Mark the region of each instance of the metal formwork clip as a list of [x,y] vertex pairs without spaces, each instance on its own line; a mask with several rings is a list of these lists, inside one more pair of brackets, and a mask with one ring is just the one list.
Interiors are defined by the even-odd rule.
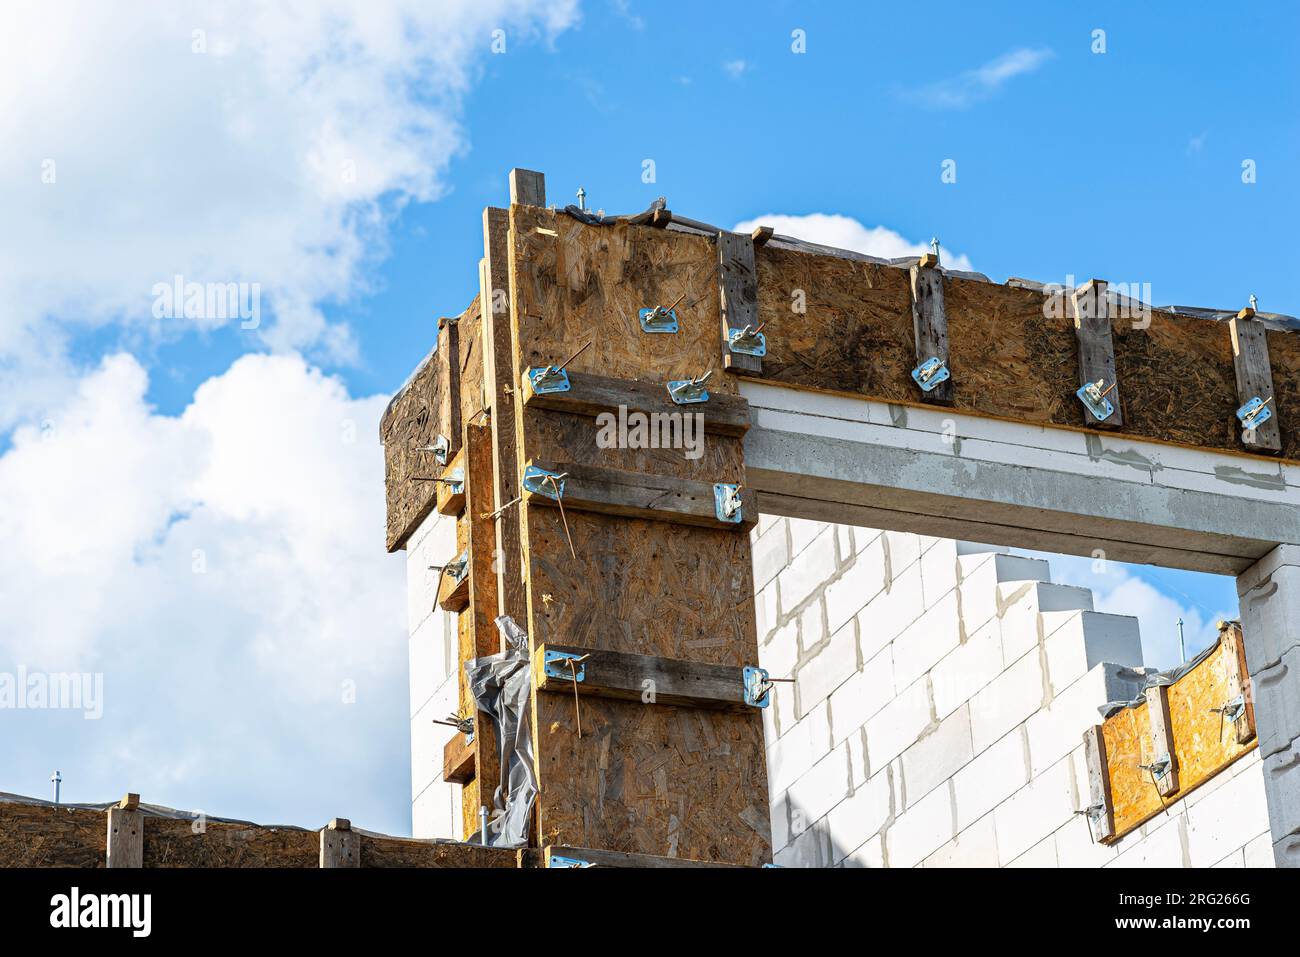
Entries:
[[456,495],[464,493],[464,483],[465,477],[463,468],[457,468],[452,470],[448,476],[440,478],[437,481],[447,487],[451,495]]
[[1210,709],[1212,713],[1220,714],[1220,740],[1222,740],[1225,722],[1233,724],[1243,716],[1246,710],[1246,704],[1244,692],[1227,701],[1220,707]]
[[1268,406],[1272,401],[1272,397],[1262,400],[1256,395],[1237,410],[1236,415],[1242,425],[1244,430],[1249,432],[1254,430],[1272,418],[1273,412]]
[[564,479],[568,473],[555,473],[531,465],[526,467],[523,475],[522,484],[527,491],[554,499],[558,501],[564,495]]
[[766,339],[762,332],[763,324],[756,328],[748,324],[742,328],[728,328],[728,344],[731,352],[759,357],[764,357],[766,353]]
[[713,485],[715,500],[715,515],[719,521],[735,524],[740,523],[743,518],[740,492],[741,486],[737,484],[717,483]]
[[1106,397],[1116,386],[1115,382],[1103,390],[1106,381],[1102,378],[1094,382],[1085,383],[1075,394],[1096,420],[1103,421],[1114,413],[1114,406]]
[[594,866],[591,862],[573,858],[551,854],[548,860],[547,868],[588,868]]
[[672,380],[667,383],[667,389],[673,402],[680,405],[708,402],[710,395],[703,385],[713,373],[711,370],[702,376],[686,380]]
[[580,682],[585,680],[585,662],[590,655],[580,655],[564,652],[547,650],[544,654],[543,669],[547,677],[558,678]]
[[570,390],[570,382],[567,372],[562,368],[549,365],[543,368],[530,367],[525,371],[531,384],[532,389],[535,394],[545,394],[566,392]]
[[911,372],[911,376],[918,386],[925,392],[930,392],[943,382],[949,380],[951,376],[944,359],[932,356],[924,360]]
[[432,452],[438,464],[445,466],[448,464],[450,445],[450,441],[446,436],[439,434],[435,438],[432,444],[421,447],[416,450],[420,452]]
[[658,305],[651,308],[641,308],[638,313],[641,328],[644,333],[677,333],[679,328],[678,319],[675,307],[682,297],[681,296],[669,306]]
[[767,708],[771,700],[769,694],[774,686],[766,670],[758,667],[747,666],[743,669],[744,701],[746,705],[759,708]]
[[1155,758],[1151,763],[1143,765],[1139,765],[1139,770],[1144,770],[1150,773],[1155,780],[1166,776],[1169,772],[1172,764],[1171,757],[1168,753],[1164,753]]
[[463,551],[458,557],[444,566],[442,570],[442,574],[449,576],[453,582],[458,584],[466,576],[468,568],[468,556],[467,551]]

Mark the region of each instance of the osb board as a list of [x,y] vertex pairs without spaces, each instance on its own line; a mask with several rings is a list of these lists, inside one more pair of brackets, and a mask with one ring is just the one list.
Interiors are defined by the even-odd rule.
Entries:
[[[921,405],[921,394],[909,378],[915,359],[908,270],[765,246],[757,251],[758,307],[769,349],[759,379],[800,387],[905,404]],[[1083,430],[1083,410],[1074,393],[1078,386],[1077,347],[1073,325],[1061,302],[1051,309],[1045,292],[947,276],[944,284],[955,411],[1022,422]],[[1248,455],[1233,414],[1238,406],[1228,324],[1151,310],[1149,326],[1142,317],[1112,317],[1117,373],[1123,388],[1124,434],[1143,439]],[[1285,458],[1300,459],[1300,381],[1300,336],[1270,331],[1268,338]],[[800,289],[807,309],[801,313],[791,308]]]
[[[666,382],[717,370],[708,387],[721,393],[739,390],[734,378],[721,374],[720,308],[715,245],[710,238],[642,226],[590,226],[555,211],[523,206],[511,206],[511,228],[514,239],[511,278],[520,368],[562,362],[588,342],[592,344],[567,367],[612,377]],[[676,307],[680,332],[673,334],[644,333],[639,326],[639,309],[670,304],[684,296]]]
[[461,402],[461,423],[469,423],[485,409],[483,390],[484,372],[484,351],[481,328],[482,323],[479,298],[477,295],[471,304],[458,320],[459,369],[459,390]]
[[739,714],[580,696],[582,739],[577,738],[573,695],[538,693],[538,770],[542,791],[537,804],[541,844],[566,844],[662,856],[751,865],[770,861],[771,854],[762,722],[757,712]]
[[420,868],[517,868],[519,854],[513,850],[466,844],[431,843],[388,837],[379,837],[358,833],[360,844],[360,867]]
[[98,868],[105,866],[107,825],[105,811],[5,802],[0,802],[0,867],[65,867]]
[[449,461],[459,449],[461,438],[459,406],[452,408],[452,398],[459,393],[455,376],[460,363],[452,364],[447,357],[458,341],[455,323],[443,322],[439,330],[437,350],[428,357],[408,384],[393,397],[380,422],[380,435],[385,457],[386,527],[386,548],[391,552],[403,547],[408,537],[436,505],[437,482],[413,481],[414,476],[439,476],[441,469],[432,453],[416,451],[431,444],[438,434],[446,435],[450,442]]
[[1210,709],[1221,707],[1228,698],[1228,674],[1226,646],[1221,641],[1214,651],[1167,690],[1171,730],[1178,767],[1179,791],[1161,799],[1149,773],[1138,768],[1154,758],[1146,703],[1121,710],[1103,722],[1103,738],[1105,742],[1113,808],[1116,840],[1162,811],[1163,807],[1181,798],[1257,746],[1257,740],[1238,745],[1231,725]]
[[243,868],[315,868],[319,867],[319,835],[316,831],[262,827],[256,825],[206,822],[202,832],[194,833],[195,820],[144,817],[143,849],[143,866],[147,868],[179,867],[192,868],[220,867]]

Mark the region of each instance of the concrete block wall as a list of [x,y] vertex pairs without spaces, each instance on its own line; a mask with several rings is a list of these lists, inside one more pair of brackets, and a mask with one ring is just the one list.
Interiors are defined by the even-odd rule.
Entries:
[[438,572],[429,570],[429,565],[441,565],[455,556],[455,518],[432,512],[412,535],[407,546],[407,573],[410,683],[412,835],[419,838],[445,837],[459,840],[462,836],[461,786],[442,781],[443,750],[456,729],[432,722],[456,712],[459,702],[457,663],[458,654],[457,615],[436,608]]
[[1097,708],[1106,701],[1133,698],[1142,681],[1141,643],[1136,618],[1094,612],[1090,590],[1050,582],[1049,564],[982,546],[911,535],[765,516],[753,532],[760,664],[774,676],[797,679],[778,686],[764,712],[775,862],[787,866],[1269,866],[1272,860],[1261,760],[1253,753],[1111,847],[1092,843],[1082,809],[1089,804],[1081,732],[1101,719]]

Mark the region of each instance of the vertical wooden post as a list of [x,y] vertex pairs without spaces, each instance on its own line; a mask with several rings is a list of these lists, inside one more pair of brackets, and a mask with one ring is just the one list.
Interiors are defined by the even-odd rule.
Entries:
[[1146,700],[1152,743],[1152,754],[1150,758],[1152,762],[1167,758],[1169,763],[1166,772],[1161,775],[1154,775],[1157,789],[1162,796],[1168,796],[1178,791],[1179,787],[1178,775],[1178,764],[1175,752],[1168,706],[1167,690],[1166,686],[1154,686],[1146,688],[1144,694]]
[[1226,621],[1219,624],[1221,638],[1225,646],[1225,662],[1227,669],[1227,694],[1229,702],[1240,695],[1244,702],[1244,710],[1234,723],[1236,741],[1240,744],[1248,743],[1256,737],[1255,712],[1252,689],[1246,662],[1243,633],[1239,623]]
[[520,168],[512,168],[509,174],[511,204],[546,206],[544,173]]
[[757,330],[757,282],[753,239],[749,236],[723,231],[717,236],[718,264],[718,282],[720,301],[723,368],[738,373],[761,373],[762,358],[732,351],[729,341],[732,330],[739,330],[749,326]]
[[[910,269],[912,307],[916,355],[918,364],[933,357],[948,363],[948,343],[943,274],[933,254],[927,254]],[[951,402],[954,394],[954,381],[950,378],[928,392],[918,391],[922,400],[930,402]]]
[[1234,415],[1234,426],[1240,431],[1243,446],[1262,453],[1281,453],[1281,441],[1278,405],[1274,391],[1267,340],[1267,330],[1254,316],[1254,309],[1242,309],[1230,322],[1230,327],[1239,407],[1255,397],[1269,402],[1272,417],[1253,430],[1242,430]]
[[139,794],[128,793],[119,803],[108,810],[107,825],[106,868],[141,868],[143,864],[143,813],[139,809]]
[[1104,420],[1098,420],[1086,406],[1082,408],[1085,425],[1098,428],[1118,428],[1123,426],[1123,415],[1117,378],[1107,284],[1104,280],[1092,279],[1073,291],[1073,307],[1075,332],[1078,345],[1078,385],[1083,386],[1089,383],[1103,382],[1102,391],[1110,391],[1106,397],[1114,407],[1114,412]]
[[320,831],[320,847],[319,868],[360,867],[359,836],[351,830],[349,819],[336,818],[331,820],[328,826]]
[[1088,775],[1089,806],[1086,810],[1093,839],[1098,842],[1102,842],[1114,836],[1114,814],[1110,788],[1109,771],[1102,725],[1094,725],[1083,732],[1084,753]]

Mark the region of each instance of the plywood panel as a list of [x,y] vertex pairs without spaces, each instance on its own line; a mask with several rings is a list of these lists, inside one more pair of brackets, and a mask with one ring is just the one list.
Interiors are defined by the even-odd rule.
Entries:
[[60,867],[101,868],[105,866],[106,848],[106,816],[104,811],[28,804],[0,801],[0,867]]
[[180,868],[221,867],[278,867],[317,868],[319,860],[319,837],[316,831],[264,827],[248,824],[206,823],[202,832],[195,833],[193,820],[146,817],[144,823],[143,866]]

